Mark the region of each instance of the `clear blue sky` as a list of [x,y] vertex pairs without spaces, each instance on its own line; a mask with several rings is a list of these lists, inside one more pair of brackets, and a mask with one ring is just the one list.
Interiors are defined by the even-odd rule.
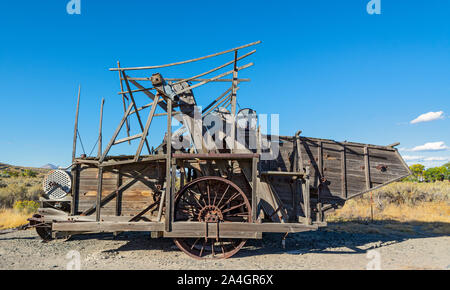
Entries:
[[[242,84],[238,96],[241,107],[253,107],[259,113],[280,114],[281,135],[293,135],[299,128],[307,136],[385,145],[400,141],[402,153],[412,163],[417,159],[429,166],[440,165],[450,158],[450,66],[450,1],[381,0],[381,15],[369,15],[366,11],[367,0],[335,1],[316,0],[300,1],[105,1],[81,0],[81,15],[66,14],[66,0],[54,1],[2,1],[0,5],[0,99],[0,162],[26,166],[41,166],[47,163],[64,166],[70,165],[77,85],[82,83],[82,97],[79,128],[87,152],[96,142],[100,99],[105,97],[104,144],[112,135],[122,111],[117,73],[107,71],[120,59],[122,66],[136,66],[160,64],[197,57],[257,40],[263,41],[251,59],[256,64],[241,75],[252,79],[251,83]],[[409,124],[413,120],[426,112],[442,112],[435,121]],[[420,151],[420,146],[431,142],[443,142],[435,145],[436,151]],[[202,96],[202,106],[209,97]],[[194,71],[183,76],[199,73]]]

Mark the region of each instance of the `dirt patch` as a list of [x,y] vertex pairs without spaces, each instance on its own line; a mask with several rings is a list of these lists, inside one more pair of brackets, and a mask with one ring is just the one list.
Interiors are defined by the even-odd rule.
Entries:
[[149,233],[124,233],[115,238],[110,234],[95,234],[74,236],[67,240],[58,240],[47,243],[41,241],[34,230],[21,231],[0,236],[0,269],[65,269],[69,260],[65,258],[69,251],[74,250],[80,252],[82,269],[365,269],[369,261],[367,251],[374,248],[380,253],[380,265],[382,269],[448,269],[450,264],[450,237],[448,233],[434,233],[422,225],[409,224],[408,226],[394,223],[382,223],[367,225],[361,224],[335,223],[320,231],[294,234],[289,235],[283,248],[281,242],[282,234],[265,234],[263,240],[248,241],[245,247],[231,259],[198,261],[190,258],[178,250],[171,239],[151,239]]

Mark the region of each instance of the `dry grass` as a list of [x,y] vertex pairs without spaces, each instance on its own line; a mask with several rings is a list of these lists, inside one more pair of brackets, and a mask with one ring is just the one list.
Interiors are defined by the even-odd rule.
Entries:
[[0,210],[0,230],[19,227],[20,226],[28,223],[27,219],[31,217],[33,213],[26,213],[22,212],[12,209],[3,209],[5,210]]
[[16,201],[25,200],[32,200],[36,201],[43,194],[42,185],[42,177],[10,177],[8,178],[0,178],[0,208],[11,208]]
[[[435,222],[450,223],[450,202],[424,202],[414,206],[403,204],[399,205],[395,204],[389,204],[385,205],[381,208],[373,204],[373,216],[374,220],[391,220],[401,222]],[[363,200],[349,200],[343,208],[336,211],[333,215],[329,217],[328,221],[340,221],[363,220],[371,220],[371,209],[370,202]]]
[[365,224],[360,222],[366,222],[371,220],[371,205],[370,194],[357,198],[348,201],[343,208],[338,210],[326,219],[330,222],[346,222],[334,225],[337,230],[349,230],[353,232],[368,232],[379,233],[388,231],[415,232],[418,225],[423,229],[436,234],[450,234],[450,182],[423,183],[399,182],[387,186],[373,193],[373,202],[372,204],[374,224]]

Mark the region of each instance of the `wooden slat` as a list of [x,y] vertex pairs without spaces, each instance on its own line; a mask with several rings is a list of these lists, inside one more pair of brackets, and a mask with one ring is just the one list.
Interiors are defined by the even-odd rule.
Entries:
[[71,211],[71,215],[76,215],[78,212],[79,191],[80,168],[80,165],[77,164],[72,167],[72,174],[73,178],[72,183],[72,194]]
[[179,84],[183,82],[188,82],[206,75],[216,71],[240,60],[251,55],[257,51],[255,50],[252,51],[234,60],[228,62],[222,65],[203,73],[197,75],[189,78],[180,80],[173,84],[174,85]]
[[[100,204],[100,207],[103,206],[115,197],[116,197],[117,192],[121,190],[123,191],[125,190],[138,181],[138,180],[139,179],[135,178],[120,186],[120,187],[109,194],[98,203],[95,205],[84,211],[81,215],[89,215],[93,213],[96,209],[98,204]],[[143,175],[143,173],[138,174],[141,175]]]
[[141,133],[139,134],[138,134],[128,137],[121,139],[115,141],[113,145],[115,145],[129,141],[139,138],[141,138],[143,134]]
[[[122,94],[123,108],[125,114],[126,110],[125,97],[128,101],[129,100],[126,94]],[[127,135],[129,138],[130,134],[130,128],[129,123],[127,118],[126,120],[126,129]],[[120,69],[118,72],[120,84],[121,91],[123,91],[123,81],[121,77],[121,74]],[[120,68],[120,63],[118,60],[117,63],[118,68]],[[129,143],[130,145],[130,142]]]
[[[167,120],[167,127],[166,146],[167,150],[166,167],[166,188],[165,193],[166,197],[165,202],[165,231],[171,231],[171,217],[173,216],[172,207],[171,209],[173,194],[171,190],[172,188],[171,180],[172,182],[171,173],[171,169],[172,147],[171,148],[172,142],[172,127],[171,123],[172,115],[172,101],[169,99],[167,102],[167,111],[169,114]],[[160,208],[160,210],[162,206],[162,202]],[[172,173],[175,174],[175,172]]]
[[[194,79],[189,82],[201,82],[205,81],[210,80],[210,82],[231,82],[234,80],[232,79],[221,79],[223,78],[213,80],[201,78],[199,79]],[[149,81],[152,79],[149,77],[128,77],[129,82],[134,81]],[[239,78],[237,79],[238,83],[245,82],[249,82],[252,80],[248,78]],[[167,81],[179,81],[184,80],[183,78],[163,78]],[[145,90],[141,90],[144,92],[145,94]]]
[[78,129],[78,125],[79,109],[80,99],[81,85],[79,85],[77,101],[76,114],[75,119],[74,130],[73,143],[72,160],[72,164],[75,160],[76,154],[76,146]]
[[164,223],[148,222],[87,222],[65,223],[54,223],[51,228],[56,231],[66,231],[95,232],[107,232],[130,231],[164,231]]
[[116,216],[120,216],[121,215],[122,205],[122,192],[123,191],[119,190],[122,185],[123,180],[122,178],[122,174],[120,170],[120,168],[118,174],[117,172],[116,189],[116,207],[115,214]]
[[257,194],[258,190],[257,186],[258,182],[257,183],[258,163],[258,159],[254,157],[252,160],[252,182],[251,180],[252,186],[252,221],[255,222],[257,221],[257,217],[258,203]]
[[131,102],[127,110],[124,115],[119,125],[113,135],[109,143],[105,149],[102,156],[99,161],[100,163],[104,160],[110,149],[113,145],[121,129],[133,107],[133,105]]
[[[157,106],[157,104],[159,100],[159,96],[157,95],[154,100],[153,104],[148,117],[144,130],[142,134],[141,140],[137,150],[136,153],[134,160],[135,162],[138,161],[139,158],[144,144],[147,140],[146,137],[147,139],[148,132],[154,116]],[[150,150],[149,149],[149,154],[151,154]]]
[[[180,91],[179,91],[174,94],[178,95],[203,85],[210,82],[214,80],[216,80],[230,74],[235,73],[235,70],[231,70],[231,71],[226,72],[212,78],[196,84],[185,88]],[[254,65],[254,63],[249,63],[247,64],[237,68],[235,69],[238,71],[245,69]]]
[[99,129],[98,146],[98,152],[97,157],[100,158],[102,154],[102,131],[103,113],[103,109],[105,100],[106,99],[102,98],[101,105],[100,114]]
[[[127,89],[128,89],[130,98],[135,110],[136,117],[137,117],[140,128],[143,133],[144,131],[144,127],[142,123],[138,109],[132,93],[131,94],[131,89],[126,75],[124,71],[122,71],[122,75],[125,80],[125,82]],[[147,139],[145,139],[145,144],[150,155],[151,153],[151,152]]]
[[370,174],[370,166],[369,153],[369,149],[368,147],[364,147],[364,168],[366,185],[366,189],[370,189],[372,187],[371,183]]
[[302,176],[305,174],[302,172],[294,172],[276,171],[263,171],[259,174],[263,175],[267,175],[282,176],[293,176],[291,177],[298,176]]
[[[232,87],[231,87],[224,92],[217,98],[201,111],[205,112],[201,114],[206,115],[208,113],[208,109],[210,109],[215,104],[229,93],[232,89]],[[213,107],[212,111],[214,109]]]
[[178,65],[194,62],[201,60],[206,59],[224,54],[231,52],[261,43],[261,41],[258,41],[251,43],[238,47],[228,50],[206,56],[193,59],[169,64],[153,66],[138,67],[120,68],[110,68],[110,71],[123,70],[139,70],[152,69],[161,68]]
[[347,198],[347,183],[346,164],[346,146],[344,145],[342,145],[341,154],[341,187],[342,197]]
[[305,219],[305,224],[310,226],[311,222],[311,215],[310,196],[310,178],[309,173],[310,175],[310,170],[309,165],[307,168],[306,166],[306,170],[305,183],[304,181],[302,192],[303,196],[303,200]]
[[103,168],[100,167],[98,170],[98,186],[96,204],[96,221],[98,222],[100,221],[101,207],[102,188],[103,174]]

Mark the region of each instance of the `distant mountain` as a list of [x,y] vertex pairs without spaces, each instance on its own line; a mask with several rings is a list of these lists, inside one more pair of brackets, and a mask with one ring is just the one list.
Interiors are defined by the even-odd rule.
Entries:
[[52,164],[47,164],[42,166],[39,168],[48,169],[58,169],[58,167]]

